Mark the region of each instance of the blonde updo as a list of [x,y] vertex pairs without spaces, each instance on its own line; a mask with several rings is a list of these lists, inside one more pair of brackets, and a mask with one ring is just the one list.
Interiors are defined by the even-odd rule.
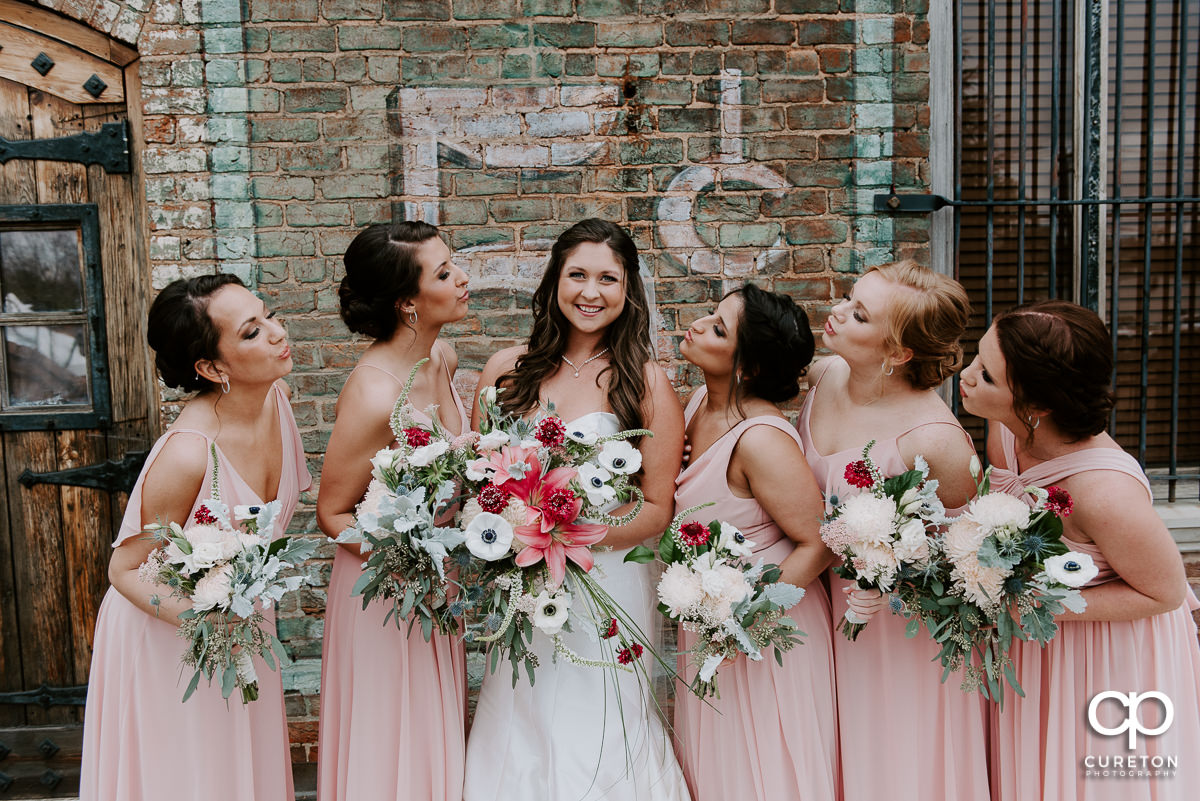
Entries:
[[914,388],[923,390],[936,387],[959,370],[963,361],[963,350],[960,340],[965,331],[970,316],[970,303],[965,289],[956,280],[909,261],[905,261],[871,267],[867,274],[874,272],[890,283],[913,290],[909,292],[895,292],[889,300],[885,325],[885,348],[891,353],[906,348],[912,351],[912,359],[900,367]]

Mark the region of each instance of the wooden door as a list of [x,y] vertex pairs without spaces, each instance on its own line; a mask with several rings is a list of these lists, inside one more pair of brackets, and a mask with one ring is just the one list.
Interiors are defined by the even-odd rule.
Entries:
[[[0,477],[0,702],[0,799],[77,794],[82,718],[82,689],[87,683],[96,615],[107,586],[107,561],[126,498],[125,494],[77,484],[78,477],[60,472],[106,462],[148,449],[156,422],[154,392],[144,335],[148,290],[141,181],[134,153],[124,173],[106,164],[76,162],[70,147],[41,148],[27,143],[100,131],[105,123],[137,122],[137,108],[127,108],[126,96],[137,97],[135,52],[94,31],[38,7],[11,0],[0,0],[0,134],[21,156],[0,166]],[[73,272],[65,268],[77,240],[79,300],[71,299]],[[59,285],[26,278],[56,269],[63,277]],[[78,347],[69,360],[59,355],[73,335]],[[43,686],[67,691],[36,693]],[[37,258],[55,261],[38,267]]]

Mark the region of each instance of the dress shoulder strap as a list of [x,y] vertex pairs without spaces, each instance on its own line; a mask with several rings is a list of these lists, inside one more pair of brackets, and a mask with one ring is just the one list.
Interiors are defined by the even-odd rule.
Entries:
[[383,368],[373,364],[360,362],[351,370],[351,374],[361,368],[368,368],[373,369],[386,375],[391,378],[403,387],[404,381],[399,378],[389,371]]
[[684,414],[685,420],[685,426],[689,424],[696,411],[707,394],[707,385],[702,385],[692,393],[685,408]]
[[745,419],[736,425],[725,437],[731,452],[746,431],[756,426],[764,425],[775,428],[785,433],[799,446],[802,453],[805,451],[803,441],[797,429],[785,419],[771,415],[762,415]]

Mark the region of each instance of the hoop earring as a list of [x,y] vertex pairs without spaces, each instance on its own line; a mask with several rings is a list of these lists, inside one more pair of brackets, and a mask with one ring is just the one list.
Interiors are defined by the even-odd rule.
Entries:
[[221,386],[223,394],[229,394],[230,390],[230,385],[229,380],[227,376],[222,374],[221,377]]
[[1032,414],[1027,416],[1028,423],[1031,427],[1031,430],[1036,430],[1040,426],[1041,416],[1035,418]]
[[408,313],[409,315],[409,324],[414,327],[418,321],[418,317],[417,313],[414,309]]
[[[881,365],[881,371],[885,377],[893,375],[894,371],[894,365],[888,366],[888,362],[885,358]],[[889,368],[883,373],[883,367],[888,367]]]

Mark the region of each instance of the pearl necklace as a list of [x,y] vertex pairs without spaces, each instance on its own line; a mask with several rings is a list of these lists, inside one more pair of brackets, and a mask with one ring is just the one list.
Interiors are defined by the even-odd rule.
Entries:
[[571,360],[564,355],[560,358],[569,365],[574,370],[574,378],[579,378],[581,370],[589,363],[599,358],[610,350],[606,347],[587,359],[580,365],[578,366]]

